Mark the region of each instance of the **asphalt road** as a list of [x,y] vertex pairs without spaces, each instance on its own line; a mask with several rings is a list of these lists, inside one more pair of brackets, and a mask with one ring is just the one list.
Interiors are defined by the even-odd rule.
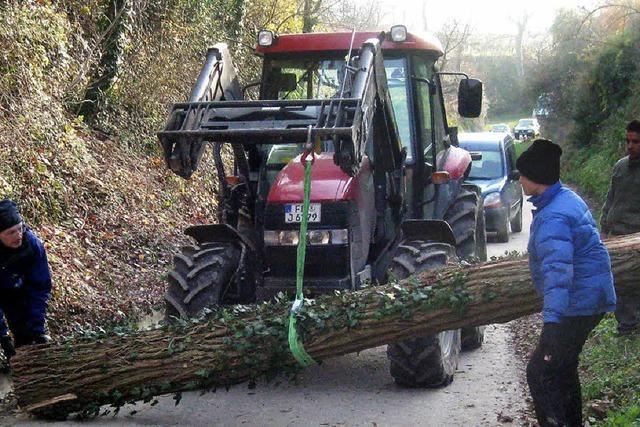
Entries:
[[[201,395],[196,392],[184,393],[180,404],[176,406],[171,396],[162,397],[155,407],[142,404],[123,408],[117,417],[104,417],[81,424],[95,426],[301,426],[493,426],[513,420],[510,425],[517,425],[520,412],[525,406],[522,388],[518,379],[523,367],[510,346],[509,332],[504,325],[489,325],[486,332],[483,348],[462,355],[453,383],[447,387],[435,390],[407,389],[397,387],[390,376],[384,347],[325,361],[322,365],[305,370],[296,383],[258,383],[256,389],[250,389],[245,385],[235,386],[229,390]],[[526,203],[523,232],[510,235],[510,243],[493,243],[490,238],[489,256],[500,256],[509,251],[525,251],[531,218],[530,205]],[[0,419],[0,424],[34,426],[42,424],[23,415],[12,418]],[[53,426],[77,426],[77,422],[46,423]],[[134,415],[128,415],[133,410],[138,412]]]

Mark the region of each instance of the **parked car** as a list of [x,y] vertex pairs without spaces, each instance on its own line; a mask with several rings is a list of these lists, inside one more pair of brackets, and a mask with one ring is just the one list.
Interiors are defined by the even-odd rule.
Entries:
[[548,118],[552,112],[552,102],[550,93],[543,93],[538,97],[535,108],[533,109],[532,116],[536,118],[541,121],[542,121]]
[[501,123],[497,124],[491,125],[490,132],[501,133],[506,133],[512,136],[513,138],[513,134],[511,129],[508,124],[504,123]]
[[513,232],[520,232],[522,228],[522,217],[523,195],[522,187],[519,181],[519,173],[516,168],[516,153],[513,139],[509,134],[489,132],[481,132],[477,133],[461,133],[458,137],[460,147],[472,153],[473,163],[468,179],[481,188],[484,199],[484,205],[487,231],[497,233],[497,241],[502,242],[509,242],[509,228]]
[[534,118],[521,118],[517,124],[514,129],[514,136],[516,139],[523,140],[532,139],[540,135],[540,126],[538,120]]

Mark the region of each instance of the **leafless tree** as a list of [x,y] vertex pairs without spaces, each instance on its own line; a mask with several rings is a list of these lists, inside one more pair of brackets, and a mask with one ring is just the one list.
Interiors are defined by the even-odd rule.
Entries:
[[524,39],[528,23],[531,16],[531,12],[525,11],[520,17],[512,20],[515,24],[517,29],[515,40],[515,44],[516,56],[518,60],[518,74],[520,78],[524,77]]
[[381,27],[382,13],[380,2],[377,0],[370,1],[365,4],[359,3],[354,0],[348,0],[346,1],[340,1],[330,12],[325,23],[328,27],[334,30],[347,30],[356,29],[357,31],[376,30]]
[[[468,42],[471,32],[471,28],[469,22],[463,23],[456,19],[453,19],[446,22],[436,33],[443,46],[444,54],[440,61],[440,68],[443,70],[447,69],[448,62],[453,56],[455,60],[454,68],[460,68],[463,52]],[[423,14],[424,25],[426,28],[426,18]]]

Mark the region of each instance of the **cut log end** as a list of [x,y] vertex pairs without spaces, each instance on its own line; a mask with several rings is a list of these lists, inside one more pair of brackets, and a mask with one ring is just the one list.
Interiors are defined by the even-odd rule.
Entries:
[[46,409],[54,405],[58,404],[62,402],[66,402],[68,403],[77,400],[77,394],[69,393],[59,396],[40,402],[33,404],[23,408],[26,412],[37,412],[40,410]]

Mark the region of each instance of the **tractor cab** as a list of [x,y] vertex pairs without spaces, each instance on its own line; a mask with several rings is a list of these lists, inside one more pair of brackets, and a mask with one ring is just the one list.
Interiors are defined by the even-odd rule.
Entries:
[[[388,34],[371,32],[351,33],[327,33],[297,34],[277,36],[266,30],[259,34],[256,52],[263,57],[263,66],[260,98],[269,100],[320,99],[349,97],[350,86],[345,80],[349,75],[349,57],[358,57],[361,45],[368,39],[381,37],[381,48],[386,79],[386,89],[390,97],[398,136],[404,154],[407,177],[408,192],[411,196],[408,208],[410,216],[418,218],[442,215],[443,207],[438,210],[434,187],[431,183],[431,175],[439,170],[443,172],[444,164],[436,165],[438,153],[445,153],[449,147],[457,145],[457,130],[449,127],[447,122],[442,91],[441,74],[437,72],[436,62],[445,53],[440,43],[434,36],[408,33],[404,26],[394,26]],[[461,116],[474,115],[473,108],[479,112],[482,95],[481,84],[466,78],[460,86],[458,97],[465,100]],[[302,153],[301,144],[297,149],[275,148],[273,154],[278,157],[284,151]],[[327,144],[322,151],[333,151],[333,144]],[[367,146],[367,153],[371,161],[373,147]]]

